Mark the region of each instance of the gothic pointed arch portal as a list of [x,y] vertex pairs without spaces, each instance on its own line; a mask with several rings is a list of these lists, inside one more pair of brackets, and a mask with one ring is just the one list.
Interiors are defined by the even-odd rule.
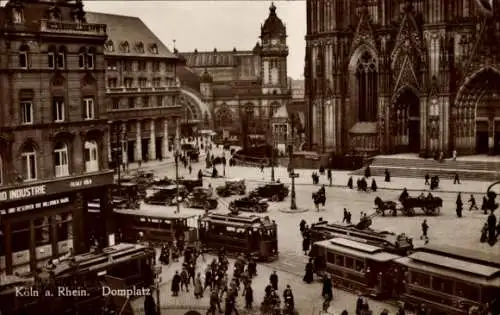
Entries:
[[481,70],[472,75],[460,89],[458,93],[455,105],[452,109],[452,132],[454,139],[454,148],[460,154],[500,154],[500,70],[489,67]]
[[398,152],[406,152],[419,153],[421,140],[420,137],[421,132],[420,127],[420,102],[419,93],[413,88],[407,86],[402,88],[394,95],[391,111],[391,132],[393,139],[394,149]]

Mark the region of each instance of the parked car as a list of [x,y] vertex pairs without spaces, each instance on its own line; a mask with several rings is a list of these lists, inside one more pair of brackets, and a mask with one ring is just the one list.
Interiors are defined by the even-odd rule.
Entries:
[[212,194],[212,190],[208,188],[200,187],[195,187],[191,193],[184,199],[184,203],[186,207],[191,208],[199,208],[207,210],[211,210],[216,209],[218,205],[218,201]]
[[121,182],[113,184],[111,191],[111,201],[113,208],[122,209],[128,208],[129,209],[138,209],[140,205],[139,204],[139,200],[144,197],[140,192],[139,184],[132,182]]
[[228,197],[232,195],[243,195],[246,193],[246,189],[245,180],[236,178],[232,179],[226,180],[225,185],[221,186],[218,186],[216,189],[217,194],[222,197]]
[[192,192],[193,191],[195,187],[202,187],[203,185],[203,180],[201,179],[187,179],[181,178],[183,179],[179,179],[179,185],[181,185],[185,186],[185,187],[188,192]]
[[268,200],[265,198],[247,196],[233,201],[229,205],[229,209],[232,213],[236,214],[240,211],[247,212],[260,212],[258,213],[266,212],[268,208]]
[[166,205],[170,206],[182,201],[188,194],[186,187],[182,185],[178,185],[178,193],[180,199],[176,200],[177,192],[177,185],[171,185],[167,186],[153,186],[148,192],[149,194],[145,197],[145,202],[149,204]]
[[272,183],[260,186],[253,190],[250,194],[250,196],[265,198],[267,198],[274,202],[281,201],[289,195],[289,190],[288,186],[282,183]]

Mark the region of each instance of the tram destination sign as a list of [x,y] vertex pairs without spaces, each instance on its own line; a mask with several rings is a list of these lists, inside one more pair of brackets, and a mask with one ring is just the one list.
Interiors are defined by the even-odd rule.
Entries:
[[50,181],[29,185],[25,185],[18,187],[4,189],[0,190],[0,203],[40,197],[85,189],[113,184],[113,172],[108,172],[90,176],[84,176],[72,177],[55,181]]

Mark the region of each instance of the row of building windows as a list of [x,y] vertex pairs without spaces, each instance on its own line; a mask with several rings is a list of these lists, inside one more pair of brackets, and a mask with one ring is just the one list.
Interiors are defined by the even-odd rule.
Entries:
[[[123,61],[122,66],[124,71],[146,71],[159,72],[163,70],[167,72],[174,72],[174,65],[169,63],[164,62],[156,61],[149,62],[141,60],[142,61]],[[107,70],[116,70],[118,66],[118,60],[107,60]]]
[[154,78],[150,80],[147,78],[141,77],[136,80],[130,77],[126,77],[123,81],[123,85],[118,85],[118,78],[109,78],[107,81],[107,88],[115,88],[120,87],[131,88],[138,87],[142,88],[153,87],[171,87],[176,85],[176,82],[174,78],[167,77],[163,80],[159,77]]
[[[48,69],[67,69],[67,60],[66,62],[67,53],[66,49],[62,46],[58,51],[52,46],[47,53],[47,63],[46,65]],[[94,69],[95,65],[95,52],[92,48],[89,49],[81,48],[78,54],[78,67],[81,69],[86,69],[90,70]],[[32,67],[29,48],[27,45],[23,45],[20,49],[18,57],[18,67],[24,69],[28,69]]]
[[[21,124],[26,125],[35,124],[34,107],[33,100],[29,99],[25,99],[20,102],[20,120]],[[54,97],[52,100],[52,118],[54,122],[62,122],[66,121],[66,107],[64,97]],[[88,97],[82,99],[82,120],[90,120],[95,119],[95,105],[94,98]]]
[[[119,48],[119,52],[126,53],[130,53],[130,46],[128,42],[124,41],[120,43]],[[139,53],[145,53],[145,48],[143,43],[141,42],[137,42],[134,46],[134,52]],[[115,52],[115,46],[113,40],[108,40],[105,45],[105,48],[107,52]],[[148,48],[148,52],[152,54],[157,54],[159,53],[157,44],[153,43],[154,44],[149,44]]]
[[[35,246],[37,247],[51,244],[52,240],[59,242],[73,239],[72,215],[71,212],[67,212],[51,216],[52,217],[47,216],[38,219],[34,219],[35,238],[36,242]],[[16,222],[11,224],[11,231],[12,235],[11,239],[16,240],[12,242],[12,252],[18,252],[26,250],[29,250],[31,237],[30,234],[30,220],[23,220],[25,221]],[[0,256],[5,255],[4,248],[5,247],[0,245]],[[0,233],[0,241],[2,245],[4,244],[4,237],[2,233]],[[56,229],[52,229],[51,225],[55,225]]]
[[143,107],[159,107],[170,106],[174,105],[174,100],[172,96],[164,96],[158,95],[156,96],[129,97],[126,100],[118,97],[112,99],[112,109],[116,110],[122,108],[126,107],[130,108],[134,108],[142,106]]
[[[33,146],[27,146],[21,154],[21,165],[20,180],[27,181],[33,181],[39,179],[37,161],[37,149]],[[70,175],[70,170],[68,148],[66,143],[61,142],[56,144],[53,153],[54,173],[56,177],[64,177]],[[84,142],[84,152],[85,172],[90,173],[99,171],[98,145],[94,140]],[[4,168],[2,156],[0,154],[0,185],[5,184],[4,175]]]

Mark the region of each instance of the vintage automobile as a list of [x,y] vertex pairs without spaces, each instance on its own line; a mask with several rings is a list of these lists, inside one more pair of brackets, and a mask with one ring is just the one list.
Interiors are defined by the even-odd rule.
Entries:
[[150,193],[146,196],[145,201],[148,204],[167,205],[172,206],[170,205],[175,205],[178,201],[181,202],[188,194],[186,187],[182,185],[178,185],[178,190],[179,200],[176,200],[177,192],[177,185],[171,185],[167,186],[154,186],[147,192]]
[[164,186],[173,185],[175,184],[175,180],[169,178],[165,176],[165,177],[162,178],[156,177],[153,179],[153,185],[158,186]]
[[227,180],[226,181],[224,186],[218,186],[216,189],[217,194],[222,197],[228,197],[232,195],[243,195],[246,193],[246,189],[245,180],[236,178]]
[[180,179],[179,180],[179,185],[183,185],[186,189],[188,192],[192,192],[195,187],[202,187],[203,185],[203,180],[201,179],[186,179],[182,178]]
[[111,201],[113,208],[117,209],[117,208],[121,209],[125,208],[132,209],[139,209],[139,201],[143,196],[139,191],[139,184],[132,182],[121,182],[113,184],[111,191]]
[[199,208],[207,210],[213,210],[217,208],[218,202],[216,198],[212,194],[212,190],[209,188],[199,187],[195,187],[191,193],[184,199],[184,203],[187,208]]
[[248,196],[232,201],[229,205],[229,209],[231,213],[238,214],[239,211],[246,212],[255,212],[262,213],[267,211],[268,207],[268,200],[264,198],[254,197]]
[[274,202],[283,201],[289,193],[289,188],[285,184],[277,182],[278,183],[270,183],[263,186],[258,187],[250,193],[250,196],[255,197],[267,198]]

